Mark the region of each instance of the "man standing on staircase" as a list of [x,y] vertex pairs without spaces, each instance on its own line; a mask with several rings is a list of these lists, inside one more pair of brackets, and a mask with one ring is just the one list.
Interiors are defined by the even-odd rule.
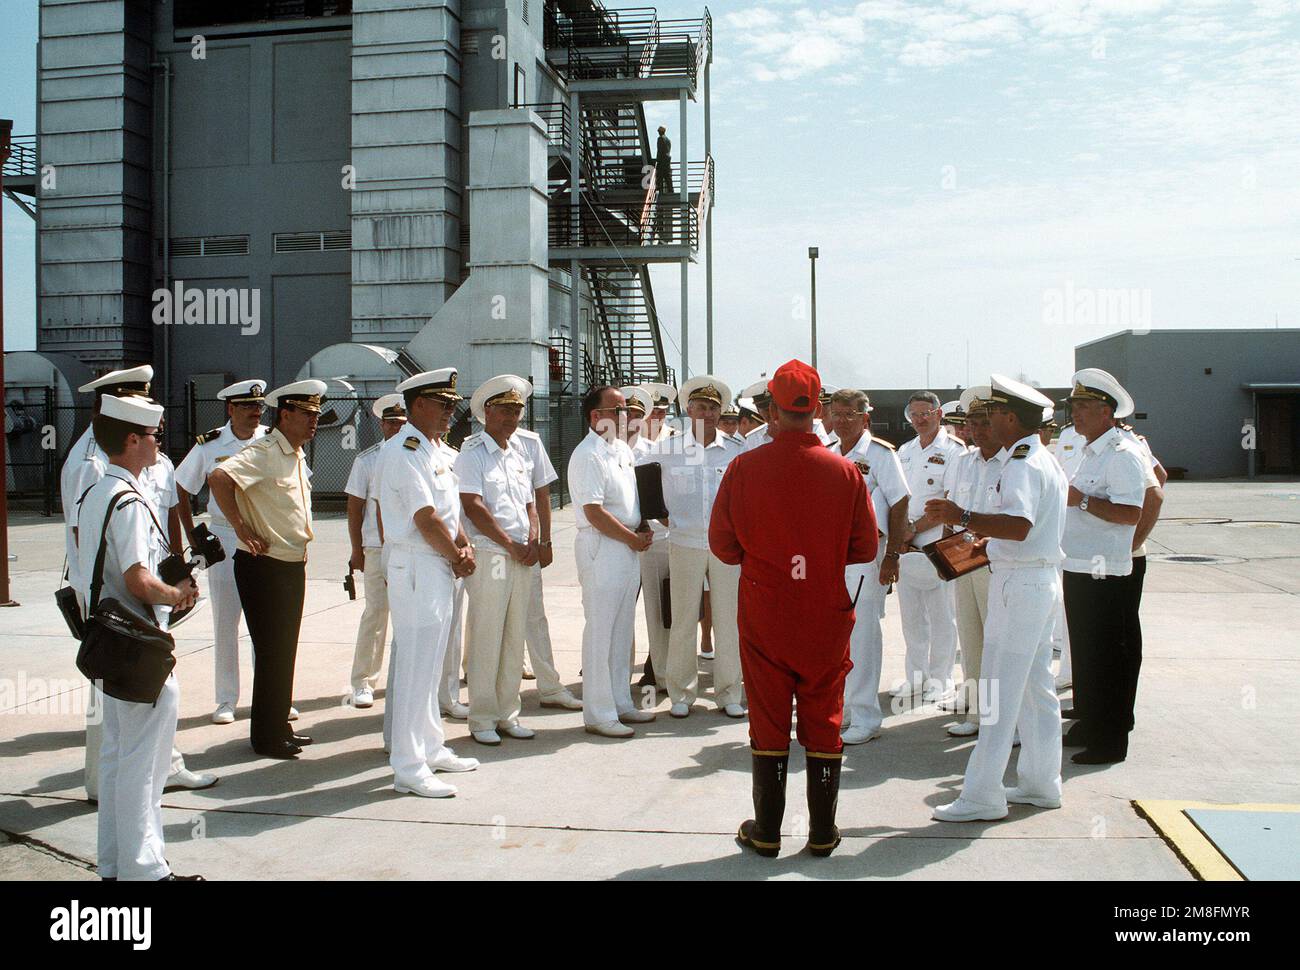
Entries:
[[656,199],[656,235],[661,243],[672,243],[672,225],[668,217],[668,208],[672,203],[669,198],[673,193],[671,142],[667,136],[665,126],[659,126],[654,165],[655,169]]

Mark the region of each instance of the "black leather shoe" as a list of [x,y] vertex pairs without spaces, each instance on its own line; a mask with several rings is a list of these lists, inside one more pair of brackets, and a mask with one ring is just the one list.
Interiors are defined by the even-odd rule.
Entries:
[[286,760],[295,758],[303,750],[296,744],[284,739],[284,741],[261,745],[253,744],[253,749],[257,754],[267,757]]
[[293,733],[288,736],[287,741],[298,746],[303,747],[313,744],[313,740],[310,736]]
[[1126,752],[1097,748],[1088,748],[1071,756],[1072,763],[1083,765],[1094,765],[1118,763],[1126,760]]
[[200,875],[179,876],[173,873],[157,881],[163,882],[180,881],[206,881],[204,877]]
[[1087,747],[1090,741],[1088,730],[1081,724],[1077,724],[1064,734],[1063,739],[1063,747]]
[[1074,708],[1063,708],[1061,711],[1061,717],[1065,720],[1077,720],[1080,716],[1078,710]]

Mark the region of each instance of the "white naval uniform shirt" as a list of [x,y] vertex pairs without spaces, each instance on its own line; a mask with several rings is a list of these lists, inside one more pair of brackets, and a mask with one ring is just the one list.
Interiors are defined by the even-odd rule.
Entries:
[[[1115,504],[1141,507],[1145,496],[1147,470],[1139,448],[1123,436],[1117,428],[1111,428],[1084,447],[1082,459],[1070,483],[1086,496],[1103,498]],[[1108,522],[1075,506],[1068,509],[1064,542],[1066,557],[1064,567],[1067,571],[1109,576],[1128,576],[1132,570],[1132,541],[1137,526]]]
[[889,533],[889,511],[892,506],[910,494],[897,453],[894,449],[883,444],[872,436],[869,430],[865,429],[855,444],[848,452],[842,452],[838,438],[833,440],[830,446],[835,452],[854,464],[862,474],[873,504],[878,531],[886,537]]
[[688,548],[704,550],[709,549],[708,531],[711,512],[724,473],[731,460],[742,452],[741,445],[731,436],[719,431],[711,444],[705,446],[695,437],[694,430],[689,428],[685,433],[657,442],[637,457],[637,465],[658,462],[660,466],[665,502],[669,512],[670,544]]
[[377,499],[375,474],[383,442],[378,442],[357,454],[351,467],[344,491],[348,495],[363,501],[363,515],[361,527],[362,548],[381,548],[382,544],[376,511],[377,507]]
[[[508,439],[505,448],[501,448],[485,431],[466,437],[454,465],[460,493],[480,496],[490,515],[511,540],[527,544],[530,528],[528,506],[534,502],[533,469],[531,458],[513,438]],[[490,541],[475,525],[471,517],[465,516],[465,528],[472,540]]]
[[[266,426],[258,425],[249,439],[239,439],[232,430],[228,421],[216,437],[194,445],[175,471],[175,482],[191,496],[198,494],[206,484],[208,476],[227,458],[237,453],[249,444],[265,435],[269,430]],[[207,509],[212,527],[233,530],[215,500],[209,500]]]
[[1024,541],[990,539],[985,550],[994,571],[1000,564],[1010,566],[1056,566],[1063,559],[1062,538],[1064,533],[1068,484],[1058,464],[1035,432],[1015,443],[1008,451],[1008,456],[1001,465],[995,490],[997,507],[988,512],[1027,519],[1032,525]]
[[1052,450],[1064,472],[1068,481],[1072,479],[1074,474],[1083,458],[1083,450],[1087,442],[1083,435],[1076,430],[1072,424],[1061,430],[1060,434],[1052,446]]
[[[1155,472],[1155,468],[1158,463],[1145,437],[1140,435],[1130,428],[1120,426],[1119,431],[1124,437],[1138,446],[1144,460],[1147,472],[1146,476],[1144,493],[1152,487],[1159,487],[1160,483],[1159,479]],[[1133,551],[1133,558],[1147,555],[1146,543],[1144,543]]]
[[618,521],[629,529],[636,529],[640,523],[640,509],[634,469],[635,460],[631,448],[622,440],[608,441],[590,429],[588,434],[572,453],[567,470],[568,487],[574,503],[575,523],[580,530],[593,528],[583,510],[586,504],[599,504]]
[[422,535],[414,522],[415,513],[430,506],[454,539],[460,528],[460,510],[459,489],[453,466],[455,451],[441,442],[430,442],[415,426],[409,425],[381,446],[378,473],[378,501],[384,525],[385,547],[402,548],[418,554],[441,557]]
[[60,476],[60,489],[65,525],[65,551],[70,585],[77,590],[81,589],[78,549],[73,533],[78,521],[78,502],[87,491],[104,476],[109,463],[106,455],[93,439],[93,428],[88,427],[68,452]]
[[168,539],[160,529],[161,521],[142,482],[121,466],[109,464],[103,477],[88,492],[77,513],[79,536],[79,578],[77,588],[84,616],[88,610],[91,584],[105,514],[112,497],[118,492],[137,492],[142,497],[129,502],[123,499],[113,513],[109,523],[100,599],[114,598],[142,615],[150,615],[146,605],[129,592],[123,575],[135,564],[142,564],[156,577],[161,560],[167,555]]
[[[978,447],[972,447],[969,451],[959,456],[954,465],[949,482],[948,498],[964,510],[981,513],[988,501],[987,491],[996,488],[997,477],[1001,469],[1001,459],[1006,457],[1007,452],[1003,448],[986,460]],[[955,524],[952,528],[955,532],[964,531],[964,527]]]
[[[942,426],[928,447],[921,447],[919,435],[904,443],[898,450],[898,456],[910,494],[908,516],[913,522],[924,514],[926,500],[943,497],[948,489],[948,479],[956,458],[966,451],[966,445],[952,435]],[[942,537],[943,527],[939,525],[915,536],[911,541],[918,549]]]
[[547,453],[539,435],[535,432],[520,427],[510,438],[511,445],[524,451],[532,463],[533,475],[532,485],[534,490],[548,486],[558,480],[558,475]]
[[[680,432],[672,431],[668,433],[662,433],[654,442],[639,434],[631,444],[635,463],[639,465],[645,463],[644,456],[654,448],[660,442],[679,436]],[[670,529],[657,519],[653,519],[648,522],[652,535],[652,543],[658,545],[660,551],[666,552],[663,545],[668,540]]]

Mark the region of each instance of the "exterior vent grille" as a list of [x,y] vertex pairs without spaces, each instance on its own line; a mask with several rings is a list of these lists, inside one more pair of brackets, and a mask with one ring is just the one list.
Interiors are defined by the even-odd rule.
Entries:
[[467,264],[470,256],[470,227],[468,223],[462,222],[459,229],[459,243],[462,261]]
[[480,31],[462,31],[461,38],[461,54],[467,56],[479,54],[480,38]]
[[529,0],[523,0],[522,7],[522,19],[525,24],[529,24]]
[[175,238],[170,241],[170,256],[175,257],[191,257],[241,255],[249,255],[249,236],[221,236],[219,237],[197,237]]
[[350,230],[287,233],[278,233],[274,235],[274,252],[279,253],[312,252],[347,250],[351,249],[351,235]]

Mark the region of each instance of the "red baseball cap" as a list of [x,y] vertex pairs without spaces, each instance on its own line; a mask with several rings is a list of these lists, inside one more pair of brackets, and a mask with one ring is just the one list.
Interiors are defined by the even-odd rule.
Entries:
[[782,410],[799,413],[809,413],[817,409],[821,388],[821,382],[818,372],[810,366],[796,359],[784,364],[776,370],[768,385],[774,403]]

